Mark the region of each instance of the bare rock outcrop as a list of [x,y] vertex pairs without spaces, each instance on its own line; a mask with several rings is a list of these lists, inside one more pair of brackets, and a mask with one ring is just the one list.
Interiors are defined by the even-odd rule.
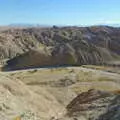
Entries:
[[118,94],[109,93],[101,91],[93,90],[89,90],[88,92],[82,93],[76,97],[73,101],[71,101],[69,105],[66,107],[68,111],[68,116],[72,118],[76,118],[76,120],[80,118],[82,115],[87,120],[119,120],[120,116],[120,95]]

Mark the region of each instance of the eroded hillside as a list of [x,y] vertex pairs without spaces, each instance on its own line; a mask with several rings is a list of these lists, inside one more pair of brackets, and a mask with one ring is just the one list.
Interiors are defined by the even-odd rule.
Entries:
[[[111,62],[114,63],[114,61],[119,61],[120,55],[120,30],[119,28],[115,28],[104,26],[96,26],[92,27],[64,27],[58,28],[60,27],[46,28],[34,28],[14,29],[10,29],[5,31],[1,31],[0,34],[0,53],[1,61],[8,60],[8,66],[6,67],[12,66],[13,68],[11,69],[20,69],[26,67],[46,66],[61,65],[71,65],[92,64],[110,64],[107,62]],[[36,58],[36,60],[33,59]]]

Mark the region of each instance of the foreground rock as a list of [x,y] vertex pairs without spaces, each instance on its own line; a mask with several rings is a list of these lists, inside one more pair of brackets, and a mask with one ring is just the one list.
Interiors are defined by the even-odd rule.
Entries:
[[120,95],[118,94],[114,94],[101,91],[91,90],[87,91],[89,92],[82,93],[79,95],[72,101],[71,102],[67,107],[68,112],[68,116],[71,118],[74,118],[75,120],[79,120],[79,118],[84,118],[86,120],[119,120],[120,116]]

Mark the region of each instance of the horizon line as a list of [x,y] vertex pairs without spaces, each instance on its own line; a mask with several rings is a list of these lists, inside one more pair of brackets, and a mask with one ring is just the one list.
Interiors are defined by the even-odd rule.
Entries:
[[103,24],[105,23],[99,24],[86,24],[82,25],[84,24],[79,25],[75,25],[61,24],[46,24],[32,23],[13,23],[11,24],[3,24],[5,25],[1,24],[0,23],[0,27],[54,27],[52,26],[61,27],[86,27],[99,26],[103,26],[116,27],[120,27],[120,23],[110,24]]

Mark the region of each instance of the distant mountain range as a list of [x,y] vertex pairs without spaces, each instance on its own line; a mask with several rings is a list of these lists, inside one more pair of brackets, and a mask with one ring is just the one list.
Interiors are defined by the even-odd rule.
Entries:
[[17,23],[15,24],[11,24],[7,26],[14,27],[51,27],[51,25],[48,25],[44,24],[46,25],[42,24],[31,24],[21,23]]
[[[10,24],[7,26],[16,27],[51,27],[55,25],[43,24],[35,24],[21,23],[12,23],[14,24]],[[98,24],[84,25],[70,25],[73,26],[86,27],[90,26],[88,27],[93,26],[107,26],[116,27],[120,27],[120,23],[115,23],[109,24],[111,23],[105,24],[107,23],[100,23],[102,24]],[[67,25],[56,25],[54,26],[58,26],[61,27],[59,26],[63,27]]]

